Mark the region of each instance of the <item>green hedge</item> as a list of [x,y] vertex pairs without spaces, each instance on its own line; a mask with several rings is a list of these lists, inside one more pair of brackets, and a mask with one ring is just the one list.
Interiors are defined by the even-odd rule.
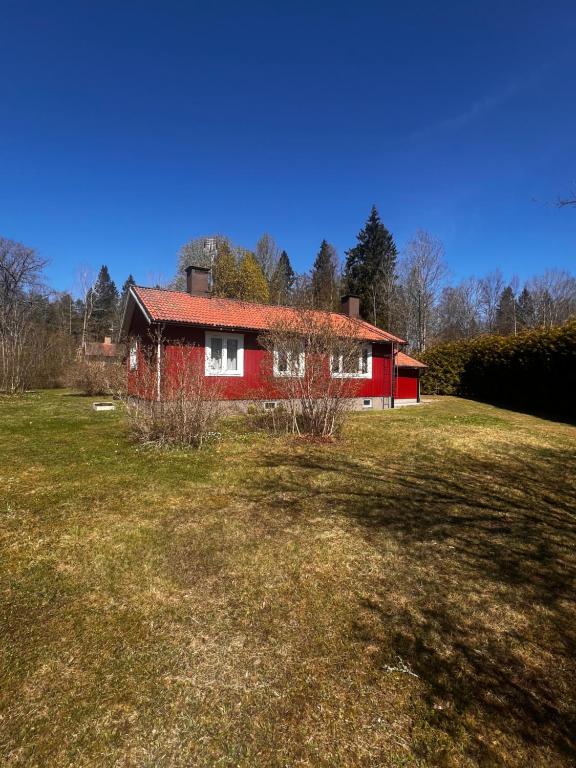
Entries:
[[485,336],[470,340],[442,344],[430,349],[421,358],[429,366],[422,378],[422,392],[429,394],[457,395],[504,404],[523,409],[552,413],[563,417],[576,418],[576,318],[561,327],[528,331],[512,337]]

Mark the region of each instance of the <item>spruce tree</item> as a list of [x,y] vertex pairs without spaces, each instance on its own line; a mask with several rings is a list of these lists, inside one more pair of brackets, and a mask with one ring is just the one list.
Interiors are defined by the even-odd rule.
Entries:
[[239,272],[235,257],[229,244],[226,239],[219,239],[217,246],[217,251],[212,270],[213,282],[213,292],[215,296],[230,298],[238,298],[239,286]]
[[136,285],[135,279],[134,278],[131,273],[129,275],[122,286],[121,295],[124,296],[127,294],[130,287]]
[[276,304],[289,304],[296,277],[287,253],[284,249],[281,253],[272,276],[270,287],[270,302]]
[[344,272],[346,291],[360,298],[360,311],[363,318],[377,325],[390,329],[393,324],[393,306],[396,282],[397,249],[392,235],[385,227],[381,221],[375,206],[373,206],[365,227],[359,232],[357,245],[348,251]]
[[326,310],[331,310],[335,309],[337,297],[337,282],[336,278],[337,270],[337,261],[336,252],[333,246],[324,239],[321,244],[320,249],[313,265],[311,279],[313,303],[316,308]]
[[501,293],[498,305],[496,310],[495,325],[495,329],[498,334],[509,335],[516,333],[516,301],[513,290],[511,286],[507,286]]
[[92,291],[93,291],[94,307],[92,315],[91,331],[100,341],[103,336],[111,335],[116,329],[114,325],[117,314],[118,292],[115,283],[111,278],[108,269],[107,265],[102,265]]
[[534,301],[531,292],[525,286],[519,297],[517,304],[517,317],[518,327],[523,328],[533,328],[536,324],[536,310]]
[[253,253],[247,250],[242,257],[239,264],[239,283],[238,298],[248,302],[269,303],[269,287],[263,272]]
[[117,309],[115,317],[114,327],[118,332],[119,335],[121,331],[120,327],[122,322],[130,287],[136,285],[135,280],[131,273],[129,275],[123,284],[119,301],[117,301]]

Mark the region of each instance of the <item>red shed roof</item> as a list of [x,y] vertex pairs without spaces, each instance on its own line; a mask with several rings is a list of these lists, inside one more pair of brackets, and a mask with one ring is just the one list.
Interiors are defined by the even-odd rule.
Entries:
[[117,357],[122,357],[125,351],[125,348],[123,344],[108,342],[86,342],[85,347],[85,356],[90,357],[108,357],[112,358]]
[[[289,307],[259,304],[230,299],[200,296],[193,296],[186,292],[135,286],[130,288],[138,302],[148,315],[150,321],[234,329],[245,329],[262,331],[269,330],[276,325],[296,321],[300,315],[297,309]],[[403,340],[376,327],[362,320],[354,319],[338,313],[310,310],[313,314],[324,318],[328,315],[335,324],[335,328],[344,335],[369,341],[395,341],[403,344]]]
[[398,367],[424,368],[428,367],[423,363],[415,359],[400,351],[399,351],[396,358]]

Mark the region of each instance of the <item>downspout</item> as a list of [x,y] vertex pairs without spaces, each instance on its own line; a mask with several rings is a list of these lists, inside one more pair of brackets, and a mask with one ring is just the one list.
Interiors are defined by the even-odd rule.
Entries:
[[161,340],[158,338],[157,345],[156,375],[157,402],[160,402],[161,398],[161,353],[162,349]]
[[391,352],[390,365],[391,379],[390,402],[390,408],[394,408],[394,402],[395,398],[394,394],[395,390],[395,345],[393,341],[391,344]]

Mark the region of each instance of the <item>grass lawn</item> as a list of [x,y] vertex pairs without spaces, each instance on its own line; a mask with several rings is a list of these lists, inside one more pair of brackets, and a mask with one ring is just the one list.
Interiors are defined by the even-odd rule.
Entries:
[[92,413],[90,400],[65,391],[47,391],[0,403],[0,766],[150,766],[331,766],[573,766],[575,762],[575,598],[576,428],[467,401],[445,398],[424,407],[354,415],[343,442],[332,445],[300,444],[291,439],[247,434],[230,423],[218,446],[199,453],[143,451],[128,443],[120,413]]

